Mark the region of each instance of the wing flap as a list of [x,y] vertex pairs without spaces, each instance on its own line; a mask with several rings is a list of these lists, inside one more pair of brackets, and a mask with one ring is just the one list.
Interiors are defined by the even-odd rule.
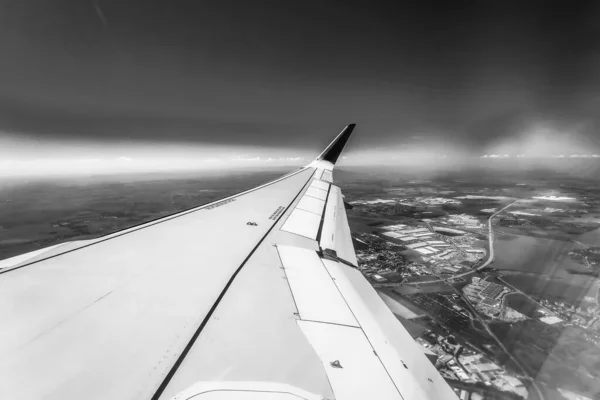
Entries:
[[424,354],[420,347],[403,327],[359,271],[344,264],[329,260],[323,260],[324,264],[341,292],[371,344],[388,371],[396,386],[405,399],[450,399],[457,397]]
[[281,230],[315,240],[319,230],[319,226],[322,216],[308,211],[296,208],[292,212],[288,217]]
[[313,347],[321,360],[330,382],[334,393],[337,399],[352,400],[374,399],[389,400],[403,400],[389,376],[385,368],[373,350],[362,330],[358,328],[322,323],[307,321],[298,321],[298,325]]
[[357,261],[352,241],[351,233],[348,223],[341,191],[338,187],[332,185],[329,193],[320,240],[320,247],[324,250],[334,250],[337,257],[355,266],[357,265]]
[[357,322],[324,266],[316,252],[298,247],[288,246],[277,246],[278,250],[289,285],[301,319],[353,326],[358,326]]
[[305,195],[301,199],[296,208],[301,210],[308,211],[320,216],[322,215],[325,204],[325,201],[312,197]]
[[310,186],[306,192],[305,196],[313,197],[314,198],[325,201],[327,197],[327,191],[318,188],[313,186]]

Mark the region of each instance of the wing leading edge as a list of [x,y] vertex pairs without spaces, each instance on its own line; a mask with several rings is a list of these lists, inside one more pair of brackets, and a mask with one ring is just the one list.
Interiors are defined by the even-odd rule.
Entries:
[[0,330],[0,397],[26,399],[106,399],[176,399],[243,398],[327,398],[444,399],[456,396],[358,270],[340,188],[333,185],[333,169],[354,128],[353,124],[346,127],[313,163],[284,177],[244,193],[76,246],[65,246],[22,260],[0,272],[0,317],[8,328]]

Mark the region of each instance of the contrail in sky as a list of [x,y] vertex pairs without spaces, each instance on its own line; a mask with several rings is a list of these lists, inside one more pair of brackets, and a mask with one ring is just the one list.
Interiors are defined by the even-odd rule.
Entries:
[[98,3],[98,0],[93,0],[93,4],[97,14],[103,25],[107,28],[108,28],[108,23],[105,17],[103,12]]

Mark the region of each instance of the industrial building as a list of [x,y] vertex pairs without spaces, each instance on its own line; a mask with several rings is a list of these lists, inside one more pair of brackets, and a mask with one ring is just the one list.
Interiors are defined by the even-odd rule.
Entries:
[[394,231],[405,229],[403,228],[407,226],[403,224],[395,224],[397,225],[392,225],[381,227],[384,229],[388,229]]
[[457,253],[456,252],[452,252],[447,254],[443,256],[438,257],[444,260],[448,260],[456,256]]
[[403,230],[402,232],[407,234],[411,234],[424,232],[428,232],[430,231],[426,228],[417,228],[419,229]]
[[445,270],[449,272],[455,273],[459,271],[460,269],[459,267],[453,266],[446,266],[442,269]]
[[398,234],[400,233],[389,231],[391,232],[383,232],[382,235],[383,235],[394,238],[399,239],[397,238],[401,238],[405,235]]
[[442,227],[434,227],[434,231],[448,234],[458,235],[462,235],[466,233],[466,232],[460,230]]
[[427,246],[429,247],[424,247],[424,249],[428,250],[433,253],[435,253],[439,251],[440,250],[432,247]]
[[417,242],[419,243],[415,243],[406,245],[407,248],[414,249],[421,247],[427,246],[427,243],[425,242]]
[[414,233],[413,236],[418,237],[432,236],[434,234],[431,232],[425,232],[423,233]]
[[417,238],[413,236],[404,236],[406,237],[402,237],[398,239],[404,242],[412,241],[413,240],[417,240]]

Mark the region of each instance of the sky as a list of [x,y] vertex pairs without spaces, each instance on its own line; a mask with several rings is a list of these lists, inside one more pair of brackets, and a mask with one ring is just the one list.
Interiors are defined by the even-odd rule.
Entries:
[[76,170],[82,166],[112,165],[116,171],[126,165],[191,168],[252,162],[301,163],[315,156],[347,123],[358,123],[347,153],[348,160],[376,163],[384,159],[415,163],[444,158],[463,159],[488,155],[546,157],[562,155],[590,155],[600,153],[600,29],[600,3],[592,1],[510,1],[392,2],[278,1],[0,0],[0,169],[55,172]]

